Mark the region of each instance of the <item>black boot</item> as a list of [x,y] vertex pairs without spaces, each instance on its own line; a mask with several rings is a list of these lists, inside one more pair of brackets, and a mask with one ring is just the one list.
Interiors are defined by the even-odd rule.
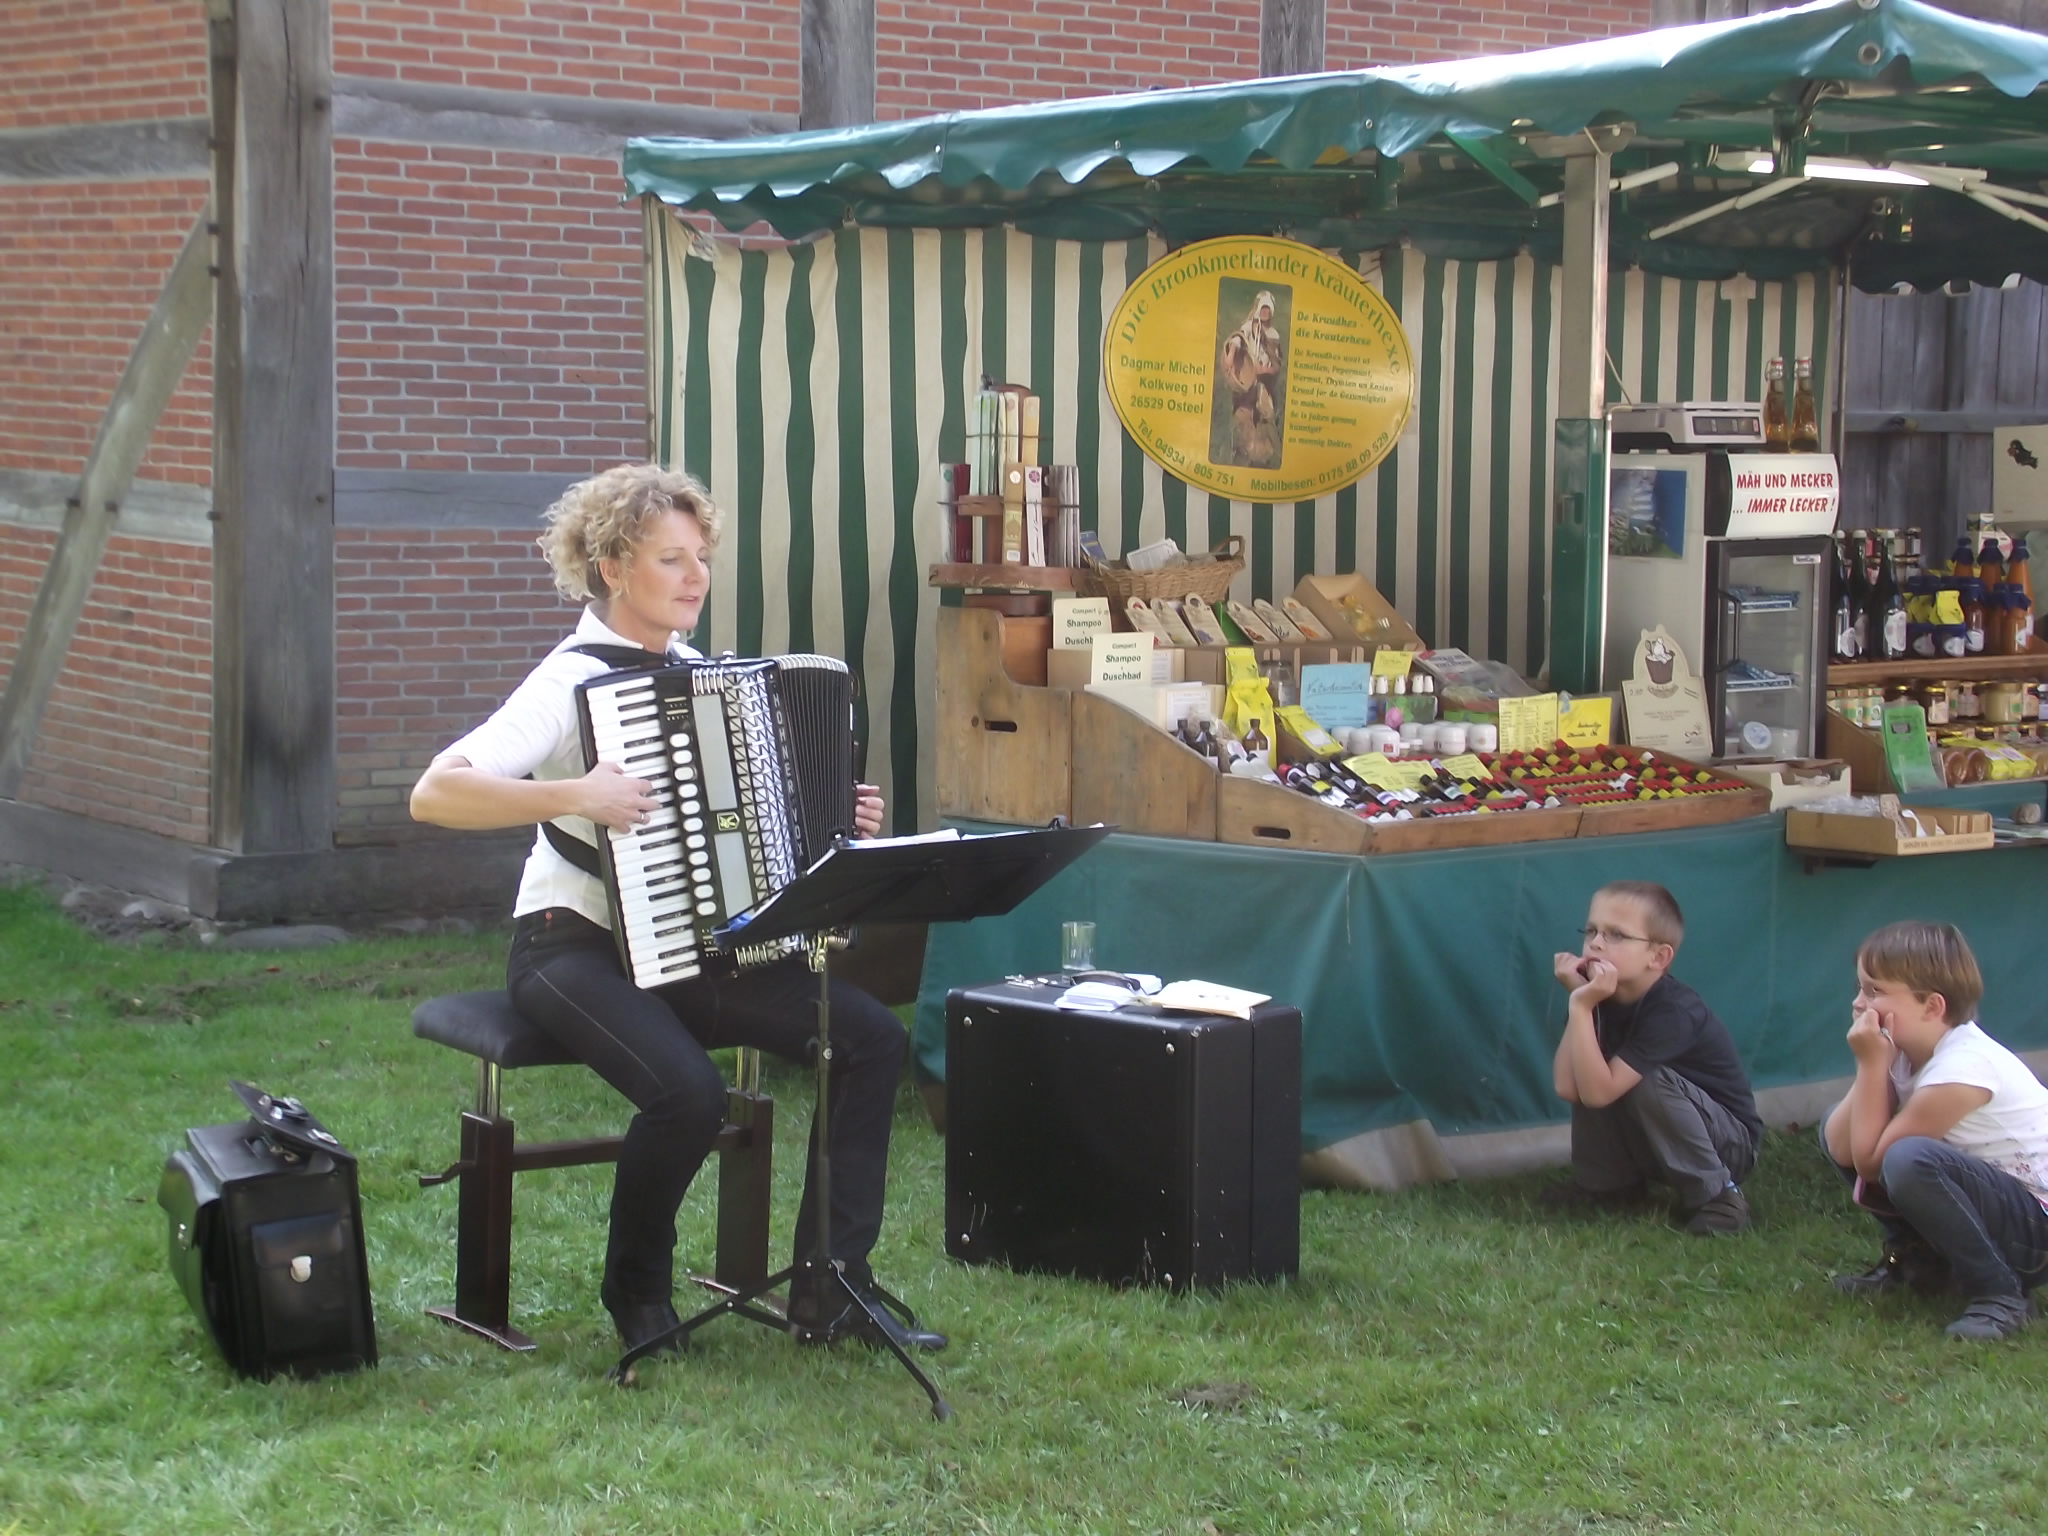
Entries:
[[849,1337],[877,1347],[886,1347],[885,1338],[904,1351],[938,1352],[950,1342],[945,1334],[924,1327],[909,1307],[870,1279],[851,1282],[856,1293],[868,1304],[865,1309],[851,1301],[837,1279],[830,1276],[814,1279],[800,1274],[792,1281],[787,1315],[799,1343],[830,1344]]
[[[612,1299],[605,1303],[617,1329],[624,1351],[630,1352],[653,1338],[677,1328],[681,1320],[671,1300],[643,1301]],[[662,1349],[663,1353],[680,1353],[683,1346],[682,1339],[674,1339]]]

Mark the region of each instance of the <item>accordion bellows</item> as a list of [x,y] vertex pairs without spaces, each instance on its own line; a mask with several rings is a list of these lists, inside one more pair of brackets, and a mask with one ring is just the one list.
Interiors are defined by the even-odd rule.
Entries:
[[599,838],[600,863],[626,973],[643,988],[774,962],[805,947],[801,935],[723,953],[711,943],[710,933],[784,888],[831,848],[834,838],[852,835],[855,779],[852,676],[843,661],[801,653],[762,660],[693,660],[662,669],[613,672],[578,686],[577,695],[586,765],[608,760],[651,783],[659,808],[645,825]]

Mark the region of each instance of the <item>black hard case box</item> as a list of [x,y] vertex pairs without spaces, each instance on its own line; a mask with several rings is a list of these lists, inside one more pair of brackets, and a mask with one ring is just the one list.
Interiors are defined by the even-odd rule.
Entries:
[[1061,1011],[1053,1005],[1063,987],[1004,984],[951,991],[947,1001],[946,1248],[955,1259],[1177,1289],[1293,1275],[1298,1269],[1301,1025],[1296,1008],[1268,1004],[1246,1020],[1131,1010],[1106,1015]]
[[305,1378],[373,1365],[377,1356],[354,1160],[313,1151],[292,1160],[267,1141],[253,1121],[187,1129],[185,1147],[169,1155],[157,1196],[169,1219],[169,1265],[188,1301],[233,1369],[263,1380],[282,1371]]

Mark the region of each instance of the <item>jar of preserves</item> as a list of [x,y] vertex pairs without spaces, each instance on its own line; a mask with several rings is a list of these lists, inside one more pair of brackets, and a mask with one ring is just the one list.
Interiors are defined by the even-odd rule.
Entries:
[[1946,726],[1951,723],[1951,715],[1948,684],[1941,681],[1929,681],[1922,684],[1919,691],[1919,699],[1929,726]]
[[2022,718],[2021,694],[2022,684],[2011,681],[1999,681],[1986,684],[1982,692],[1984,722],[1988,725],[2010,725],[2018,723]]

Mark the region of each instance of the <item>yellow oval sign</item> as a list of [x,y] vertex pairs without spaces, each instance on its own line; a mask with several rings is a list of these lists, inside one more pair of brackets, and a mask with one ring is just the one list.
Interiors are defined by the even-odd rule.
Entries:
[[1269,502],[1312,499],[1354,482],[1393,449],[1414,404],[1414,365],[1405,332],[1389,304],[1350,268],[1310,246],[1266,237],[1226,237],[1182,247],[1148,268],[1122,295],[1107,329],[1103,362],[1110,398],[1124,427],[1147,455],[1190,485],[1239,500]]

